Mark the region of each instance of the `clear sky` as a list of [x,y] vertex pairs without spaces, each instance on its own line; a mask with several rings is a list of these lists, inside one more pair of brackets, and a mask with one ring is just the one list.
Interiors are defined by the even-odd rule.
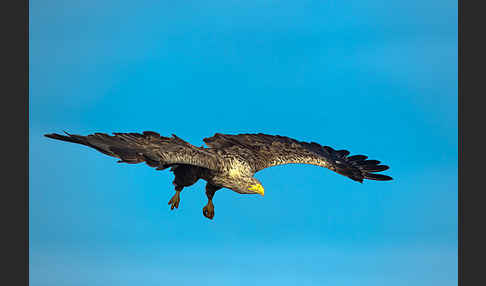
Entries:
[[[442,0],[356,1],[112,1],[30,0],[30,285],[281,285],[457,285],[457,1]],[[115,159],[83,146],[51,140],[41,135],[66,130],[75,134],[154,131],[167,136],[173,133],[193,144],[202,145],[202,138],[218,133],[260,132],[287,136],[371,156],[390,166],[391,182],[366,181],[363,185],[323,168],[293,164],[266,169],[255,175],[265,186],[265,197],[240,195],[226,189],[215,193],[215,218],[212,222],[201,214],[206,201],[203,180],[183,191],[180,209],[171,212],[167,204],[173,194],[172,173],[155,171],[144,164],[135,165],[117,164]]]

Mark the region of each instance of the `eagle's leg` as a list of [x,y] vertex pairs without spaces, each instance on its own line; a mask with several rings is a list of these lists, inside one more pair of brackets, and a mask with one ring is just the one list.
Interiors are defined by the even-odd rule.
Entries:
[[212,202],[213,197],[216,191],[222,188],[220,187],[218,187],[209,183],[207,183],[206,186],[206,194],[208,199],[208,203],[207,204],[203,209],[203,215],[206,217],[210,219],[213,219],[214,217],[214,206]]
[[175,209],[173,208],[178,208],[180,201],[180,193],[184,187],[176,185],[175,188],[175,193],[168,203],[170,206],[171,204],[171,210]]
[[179,205],[180,201],[180,194],[183,188],[190,186],[197,182],[199,179],[199,175],[200,169],[197,167],[189,165],[174,165],[170,170],[174,173],[175,177],[173,183],[175,187],[175,193],[168,203],[171,207],[171,211],[175,208],[177,209]]

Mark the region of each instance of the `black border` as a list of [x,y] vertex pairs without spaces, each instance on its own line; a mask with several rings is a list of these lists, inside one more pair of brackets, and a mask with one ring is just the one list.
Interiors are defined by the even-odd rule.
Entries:
[[[2,87],[3,111],[0,116],[4,127],[2,131],[2,180],[0,216],[2,220],[1,227],[3,268],[1,272],[2,285],[29,285],[28,273],[29,261],[29,249],[28,238],[29,232],[28,217],[29,213],[28,188],[29,181],[28,172],[28,160],[29,150],[28,139],[29,135],[28,106],[28,92],[29,88],[28,81],[29,73],[28,62],[29,54],[28,37],[29,17],[28,10],[29,4],[28,0],[22,1],[6,1],[2,3],[2,50],[3,54],[2,69]],[[4,183],[6,178],[9,182],[8,186]]]
[[481,140],[485,132],[484,126],[486,121],[480,117],[484,117],[486,105],[480,102],[484,96],[484,70],[485,58],[481,56],[486,49],[484,42],[484,11],[480,5],[481,1],[463,1],[459,0],[458,5],[458,93],[458,121],[459,127],[458,131],[459,157],[458,163],[459,170],[458,213],[458,271],[459,285],[486,285],[485,280],[484,262],[485,250],[484,245],[486,238],[484,233],[485,203],[486,186],[478,180],[484,179],[484,153],[485,140]]
[[462,25],[462,1],[458,0],[458,155],[459,153],[458,160],[458,285],[463,285],[462,268],[462,194],[461,189],[462,180],[461,176],[462,174],[461,169],[462,159],[461,155],[462,143],[462,128],[461,130],[462,121],[461,117],[462,113],[461,111],[462,105],[462,84],[461,80],[462,62],[462,31],[461,33]]

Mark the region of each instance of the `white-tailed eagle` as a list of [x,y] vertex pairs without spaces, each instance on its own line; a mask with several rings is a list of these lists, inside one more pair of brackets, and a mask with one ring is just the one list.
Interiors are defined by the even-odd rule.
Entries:
[[173,183],[175,187],[175,194],[168,203],[172,209],[178,208],[180,200],[180,193],[184,187],[190,186],[200,179],[207,181],[206,192],[208,203],[203,209],[203,215],[210,219],[214,218],[214,207],[212,199],[216,191],[222,188],[230,189],[241,194],[257,194],[264,195],[264,189],[260,181],[253,177],[255,173],[265,168],[286,164],[310,164],[324,167],[358,182],[363,182],[365,179],[383,181],[393,180],[388,176],[376,173],[390,168],[376,160],[367,160],[367,156],[361,155],[347,156],[351,153],[346,150],[335,150],[328,146],[323,146],[314,142],[302,142],[287,137],[262,134],[247,134],[229,135],[217,133],[212,137],[202,139],[209,148],[194,146],[174,135],[170,137],[164,137],[155,132],[147,131],[141,133],[115,133],[111,136],[103,133],[97,133],[85,136],[68,134],[64,135],[56,134],[45,134],[46,137],[85,145],[93,148],[107,155],[119,158],[118,162],[134,164],[144,162],[160,171],[170,167],[175,176]]

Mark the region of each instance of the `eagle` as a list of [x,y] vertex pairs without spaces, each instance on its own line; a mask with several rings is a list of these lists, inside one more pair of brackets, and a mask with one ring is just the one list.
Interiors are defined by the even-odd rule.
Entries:
[[223,188],[229,189],[241,194],[255,194],[264,195],[264,188],[259,180],[254,178],[254,174],[263,169],[274,166],[288,164],[309,164],[327,168],[339,174],[361,183],[365,180],[390,181],[392,177],[376,173],[390,169],[376,160],[370,160],[364,155],[355,155],[349,156],[350,152],[346,150],[336,150],[328,146],[323,146],[315,142],[303,142],[287,137],[277,135],[257,134],[241,134],[233,135],[217,133],[213,136],[203,139],[207,146],[197,147],[185,141],[174,134],[170,137],[165,137],[153,131],[145,131],[141,133],[113,133],[109,135],[105,133],[96,133],[85,136],[70,134],[64,131],[65,135],[53,133],[43,135],[50,138],[85,145],[107,155],[118,158],[119,163],[135,164],[144,162],[149,166],[161,170],[169,169],[174,175],[173,184],[175,188],[175,193],[168,203],[171,209],[178,208],[180,201],[180,194],[183,188],[190,186],[202,179],[207,182],[205,189],[208,202],[203,208],[203,215],[212,220],[215,214],[213,200],[215,192]]

